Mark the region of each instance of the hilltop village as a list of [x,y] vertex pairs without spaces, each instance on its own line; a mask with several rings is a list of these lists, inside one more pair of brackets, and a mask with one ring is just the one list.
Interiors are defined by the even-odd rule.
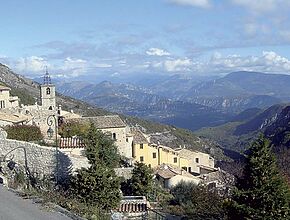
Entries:
[[[138,127],[130,127],[117,115],[108,115],[92,117],[84,117],[71,111],[65,111],[61,107],[56,105],[56,91],[55,86],[51,81],[49,74],[46,72],[42,85],[40,85],[40,104],[36,103],[33,105],[19,105],[19,98],[10,96],[10,88],[4,86],[0,86],[0,126],[31,125],[38,126],[44,138],[47,142],[56,140],[59,152],[70,160],[73,172],[78,169],[89,166],[87,159],[83,153],[85,146],[78,137],[61,137],[58,133],[59,126],[64,123],[74,123],[85,124],[92,123],[96,128],[112,138],[118,148],[119,154],[127,161],[127,166],[114,169],[117,175],[126,179],[130,177],[135,164],[142,163],[151,168],[154,172],[155,178],[159,180],[165,189],[169,189],[181,182],[190,182],[196,184],[201,184],[219,188],[226,188],[226,184],[224,180],[226,173],[215,166],[214,158],[208,154],[183,148],[173,149],[168,146],[164,146],[158,143],[154,143],[149,135],[144,134]],[[31,157],[29,164],[34,172],[44,172],[48,173],[52,172],[50,158],[53,158],[54,147],[45,147],[34,144],[29,144],[6,139],[5,132],[2,131],[0,143],[1,155],[17,148],[24,146]],[[20,155],[16,156],[17,162],[24,163]],[[130,212],[131,210],[121,208],[120,212]],[[139,202],[144,202],[144,197]],[[131,203],[135,203],[136,197]],[[0,178],[4,178],[0,173]],[[126,202],[130,201],[127,197]]]

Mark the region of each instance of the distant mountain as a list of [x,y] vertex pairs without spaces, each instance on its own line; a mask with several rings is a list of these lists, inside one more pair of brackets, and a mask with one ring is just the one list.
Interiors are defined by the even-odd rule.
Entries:
[[[216,127],[204,128],[196,132],[195,133],[201,137],[211,139],[209,140],[215,141],[223,147],[227,149],[243,152],[249,145],[253,139],[257,138],[260,133],[263,133],[271,139],[276,140],[275,142],[280,144],[286,142],[290,148],[290,141],[289,135],[290,133],[290,105],[284,104],[281,104],[272,106],[265,110],[261,111],[252,111],[253,115],[250,118],[247,111],[240,114],[240,117],[234,117],[239,120],[233,120],[227,123]],[[283,138],[278,138],[281,132],[285,137],[289,139],[285,142]],[[240,120],[242,117],[242,115],[246,115],[245,120]]]
[[198,104],[181,101],[176,101],[152,93],[152,91],[139,86],[135,86],[131,84],[119,84],[106,81],[98,84],[93,84],[81,82],[58,83],[57,87],[59,92],[65,95],[71,96],[75,98],[80,99],[94,105],[105,109],[109,111],[150,119],[159,122],[169,124],[187,129],[194,130],[207,126],[213,126],[221,124],[227,121],[232,115],[224,113],[209,107]]
[[237,114],[247,109],[252,108],[258,108],[263,109],[273,105],[278,104],[283,102],[284,101],[278,98],[266,95],[250,95],[248,96],[226,97],[211,97],[195,96],[197,97],[192,96],[191,98],[183,98],[182,100],[189,102],[207,106],[225,112]]
[[233,112],[238,113],[249,108],[264,108],[290,100],[290,75],[274,74],[268,74],[253,72],[240,71],[231,73],[223,77],[195,85],[189,90],[181,96],[181,100],[187,101],[211,107],[229,112]]
[[219,78],[216,76],[198,76],[181,74],[177,74],[168,77],[161,82],[155,82],[152,86],[148,87],[154,94],[157,94],[171,99],[180,100],[182,99],[182,96],[192,89],[195,86],[200,85],[198,84],[203,83]]
[[81,82],[62,82],[58,83],[58,91],[63,94],[77,98],[110,111],[136,116],[193,130],[203,127],[214,126],[220,125],[230,120],[234,116],[245,110],[257,108],[261,109],[290,100],[290,88],[287,83],[290,83],[290,76],[286,75],[270,74],[251,72],[234,72],[220,78],[213,77],[182,75],[183,74],[169,76],[162,81],[158,80],[154,83],[152,81],[145,86],[123,83],[113,83],[108,81],[104,81],[98,84]]
[[[203,140],[194,135],[191,131],[146,120],[121,114],[122,119],[131,126],[140,126],[144,132],[148,134],[153,133],[159,133],[158,141],[162,144],[175,148],[180,146],[184,146],[190,149],[197,150],[209,153],[214,156],[216,160],[226,159],[218,145],[206,140]],[[20,96],[22,103],[27,104],[32,104],[36,101],[38,101],[39,95],[39,83],[15,73],[5,65],[0,64],[0,83],[11,87],[13,93]],[[57,93],[57,104],[61,104],[64,110],[71,110],[84,116],[108,115],[113,113],[89,104],[85,102]],[[81,89],[81,84],[78,83],[74,85],[75,90]],[[88,84],[82,84],[84,88]],[[72,88],[71,92],[73,92]]]
[[235,97],[240,97],[252,95],[265,95],[280,98],[289,98],[290,90],[290,75],[274,74],[267,74],[255,72],[250,72],[243,71],[239,72],[234,72],[229,74],[224,77],[208,82],[202,83],[194,87],[189,91],[188,95],[207,97],[226,97],[230,98]]

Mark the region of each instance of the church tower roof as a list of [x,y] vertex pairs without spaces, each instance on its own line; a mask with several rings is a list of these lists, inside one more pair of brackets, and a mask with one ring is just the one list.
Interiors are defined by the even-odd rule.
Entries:
[[44,76],[43,77],[43,85],[47,85],[51,84],[51,78],[48,72],[47,65],[46,67],[46,72]]

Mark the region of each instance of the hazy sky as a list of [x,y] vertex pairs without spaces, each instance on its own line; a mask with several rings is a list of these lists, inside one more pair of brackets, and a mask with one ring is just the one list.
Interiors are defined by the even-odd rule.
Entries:
[[33,76],[43,75],[44,66],[48,66],[51,74],[71,77],[85,75],[106,74],[110,75],[158,73],[167,74],[183,73],[192,74],[217,74],[240,70],[250,70],[290,74],[290,0],[101,0],[51,0],[47,1],[37,0],[12,0],[10,1],[0,1],[1,5],[0,22],[1,29],[0,40],[0,62],[9,66],[18,73]]

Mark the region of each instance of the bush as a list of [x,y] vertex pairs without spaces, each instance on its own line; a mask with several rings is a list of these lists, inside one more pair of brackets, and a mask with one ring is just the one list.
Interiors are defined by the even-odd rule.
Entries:
[[181,182],[172,189],[171,192],[174,198],[173,198],[165,209],[168,209],[169,213],[176,214],[187,217],[184,219],[210,219],[214,220],[219,219],[225,219],[225,212],[223,206],[224,202],[223,198],[219,196],[217,192],[209,190],[205,186],[200,186],[190,183]]
[[43,136],[41,132],[39,127],[32,125],[15,125],[13,126],[6,126],[5,129],[8,135],[7,138],[16,140],[27,141],[25,142],[34,141],[38,141],[43,140]]
[[65,122],[59,129],[59,134],[63,137],[68,137],[77,136],[81,137],[85,136],[88,132],[90,127],[90,124],[88,123],[69,122],[68,122]]

